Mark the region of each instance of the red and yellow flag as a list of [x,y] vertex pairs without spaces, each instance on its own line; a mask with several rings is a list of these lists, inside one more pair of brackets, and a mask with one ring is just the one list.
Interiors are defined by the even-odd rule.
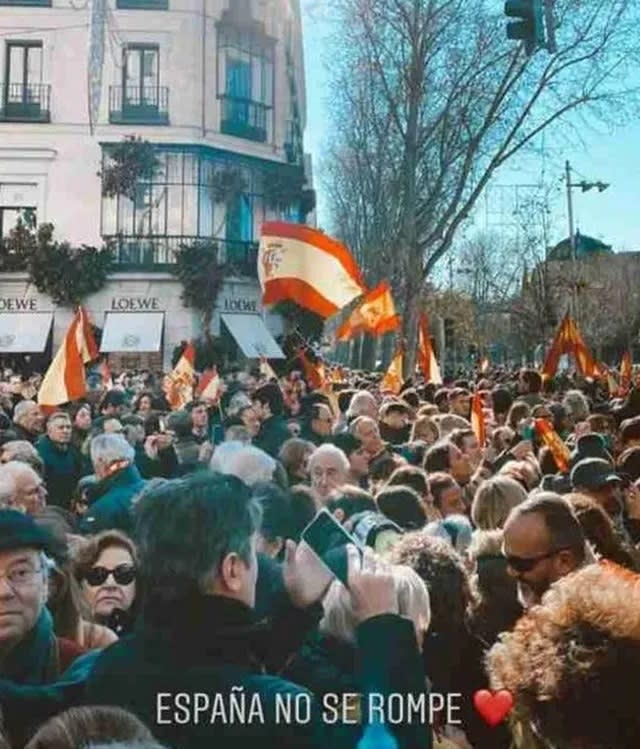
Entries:
[[568,448],[557,433],[550,422],[546,419],[539,418],[534,420],[535,428],[542,440],[550,449],[557,467],[563,473],[567,473],[569,469],[570,456],[570,452]]
[[276,374],[271,366],[268,362],[265,356],[260,357],[260,362],[259,369],[260,375],[268,381],[275,379],[276,380],[278,379]]
[[325,386],[327,382],[325,367],[323,363],[313,364],[305,353],[303,349],[299,349],[298,356],[303,365],[304,372],[304,376],[312,390],[322,390]]
[[482,374],[486,374],[489,370],[490,366],[490,362],[488,357],[483,357],[479,365],[479,369]]
[[290,300],[324,318],[331,316],[365,292],[366,288],[355,259],[344,245],[323,232],[304,225],[284,222],[267,222],[262,227],[258,258],[258,275],[263,294],[263,303],[268,305]]
[[101,374],[103,386],[105,390],[109,390],[113,388],[113,381],[110,369],[108,365],[108,362],[105,358],[100,365],[99,369]]
[[174,411],[182,408],[193,400],[193,393],[195,382],[195,359],[196,353],[192,342],[189,342],[172,372],[166,375],[163,384],[163,390],[170,406]]
[[203,400],[213,403],[217,403],[222,392],[222,381],[215,365],[203,372],[196,388],[196,395]]
[[394,356],[387,371],[384,376],[381,383],[381,391],[388,391],[394,394],[399,394],[402,388],[404,380],[403,373],[403,354],[402,350],[398,350]]
[[442,378],[438,363],[434,353],[429,332],[428,316],[422,312],[419,319],[417,364],[426,382],[430,382],[437,385],[442,384]]
[[37,397],[38,404],[44,407],[52,407],[77,400],[86,396],[87,390],[84,365],[98,358],[98,350],[87,314],[83,308],[79,307],[72,321],[64,339],[42,381]]
[[397,330],[401,324],[401,319],[397,314],[388,282],[384,281],[366,295],[338,330],[336,335],[338,340],[343,341],[348,340],[358,333],[365,332],[375,336],[379,336]]
[[479,392],[477,392],[472,396],[471,407],[471,422],[472,428],[481,447],[486,446],[486,426],[482,398]]
[[633,368],[632,359],[630,351],[626,351],[622,358],[620,368],[620,391],[625,395],[631,387],[633,376]]
[[542,370],[543,377],[550,378],[554,376],[557,370],[560,358],[564,354],[573,355],[578,371],[585,377],[595,377],[600,373],[596,362],[585,343],[575,321],[567,314],[560,325],[544,363]]

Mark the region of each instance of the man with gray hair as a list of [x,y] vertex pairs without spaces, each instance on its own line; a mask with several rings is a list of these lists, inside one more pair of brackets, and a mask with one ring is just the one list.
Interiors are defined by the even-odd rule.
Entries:
[[146,484],[134,463],[135,455],[134,449],[121,434],[101,434],[92,439],[90,449],[90,454],[97,482],[90,490],[90,506],[80,525],[80,529],[83,533],[94,534],[104,530],[118,529],[132,536],[133,530],[132,506],[134,498],[143,490]]
[[318,501],[323,504],[327,503],[333,493],[348,481],[350,469],[350,463],[344,452],[333,444],[324,444],[316,449],[309,458],[309,469],[312,490]]
[[256,447],[244,445],[238,442],[227,442],[217,448],[212,458],[210,466],[213,471],[225,475],[233,475],[243,481],[247,486],[251,487],[259,483],[267,483],[272,481],[277,465],[276,461],[265,452]]
[[14,430],[19,440],[26,440],[32,444],[43,434],[45,421],[44,415],[36,402],[32,400],[22,400],[15,406],[13,418],[14,426]]
[[47,503],[47,491],[42,478],[30,465],[17,461],[13,461],[0,466],[0,506],[16,509],[30,515],[36,515],[44,509]]
[[0,452],[0,463],[4,464],[13,461],[17,461],[28,464],[40,475],[44,475],[44,463],[37,450],[31,443],[25,440],[11,440],[2,445]]

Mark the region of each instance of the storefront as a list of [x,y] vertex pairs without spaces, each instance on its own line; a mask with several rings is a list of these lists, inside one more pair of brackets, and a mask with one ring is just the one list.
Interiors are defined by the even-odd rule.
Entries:
[[53,326],[54,310],[50,300],[37,292],[35,288],[26,286],[18,274],[5,274],[15,276],[0,285],[0,361],[3,367],[27,373],[39,370],[50,361],[53,347]]

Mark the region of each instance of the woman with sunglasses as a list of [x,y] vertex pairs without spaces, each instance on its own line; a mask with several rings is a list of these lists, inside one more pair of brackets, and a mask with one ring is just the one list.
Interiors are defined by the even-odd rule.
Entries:
[[75,554],[75,575],[80,584],[93,621],[108,626],[120,636],[128,632],[133,622],[136,596],[137,555],[134,542],[124,534],[115,530],[109,530],[98,534],[87,541]]

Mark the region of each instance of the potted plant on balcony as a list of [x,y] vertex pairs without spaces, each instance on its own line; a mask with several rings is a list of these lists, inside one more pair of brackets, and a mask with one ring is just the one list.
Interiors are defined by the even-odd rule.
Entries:
[[266,204],[274,210],[283,211],[295,204],[299,204],[302,200],[304,185],[306,180],[304,173],[301,169],[292,169],[284,171],[270,174],[265,174],[264,180],[263,193]]
[[212,199],[215,203],[227,205],[232,202],[240,195],[246,192],[248,186],[247,181],[243,172],[239,167],[230,165],[217,166],[213,171],[209,184],[209,188]]
[[126,136],[122,142],[111,145],[106,149],[103,170],[97,174],[102,178],[102,196],[107,197],[116,197],[120,195],[135,201],[137,188],[140,182],[147,182],[152,180],[159,170],[161,163],[156,154],[154,145],[136,136]]

